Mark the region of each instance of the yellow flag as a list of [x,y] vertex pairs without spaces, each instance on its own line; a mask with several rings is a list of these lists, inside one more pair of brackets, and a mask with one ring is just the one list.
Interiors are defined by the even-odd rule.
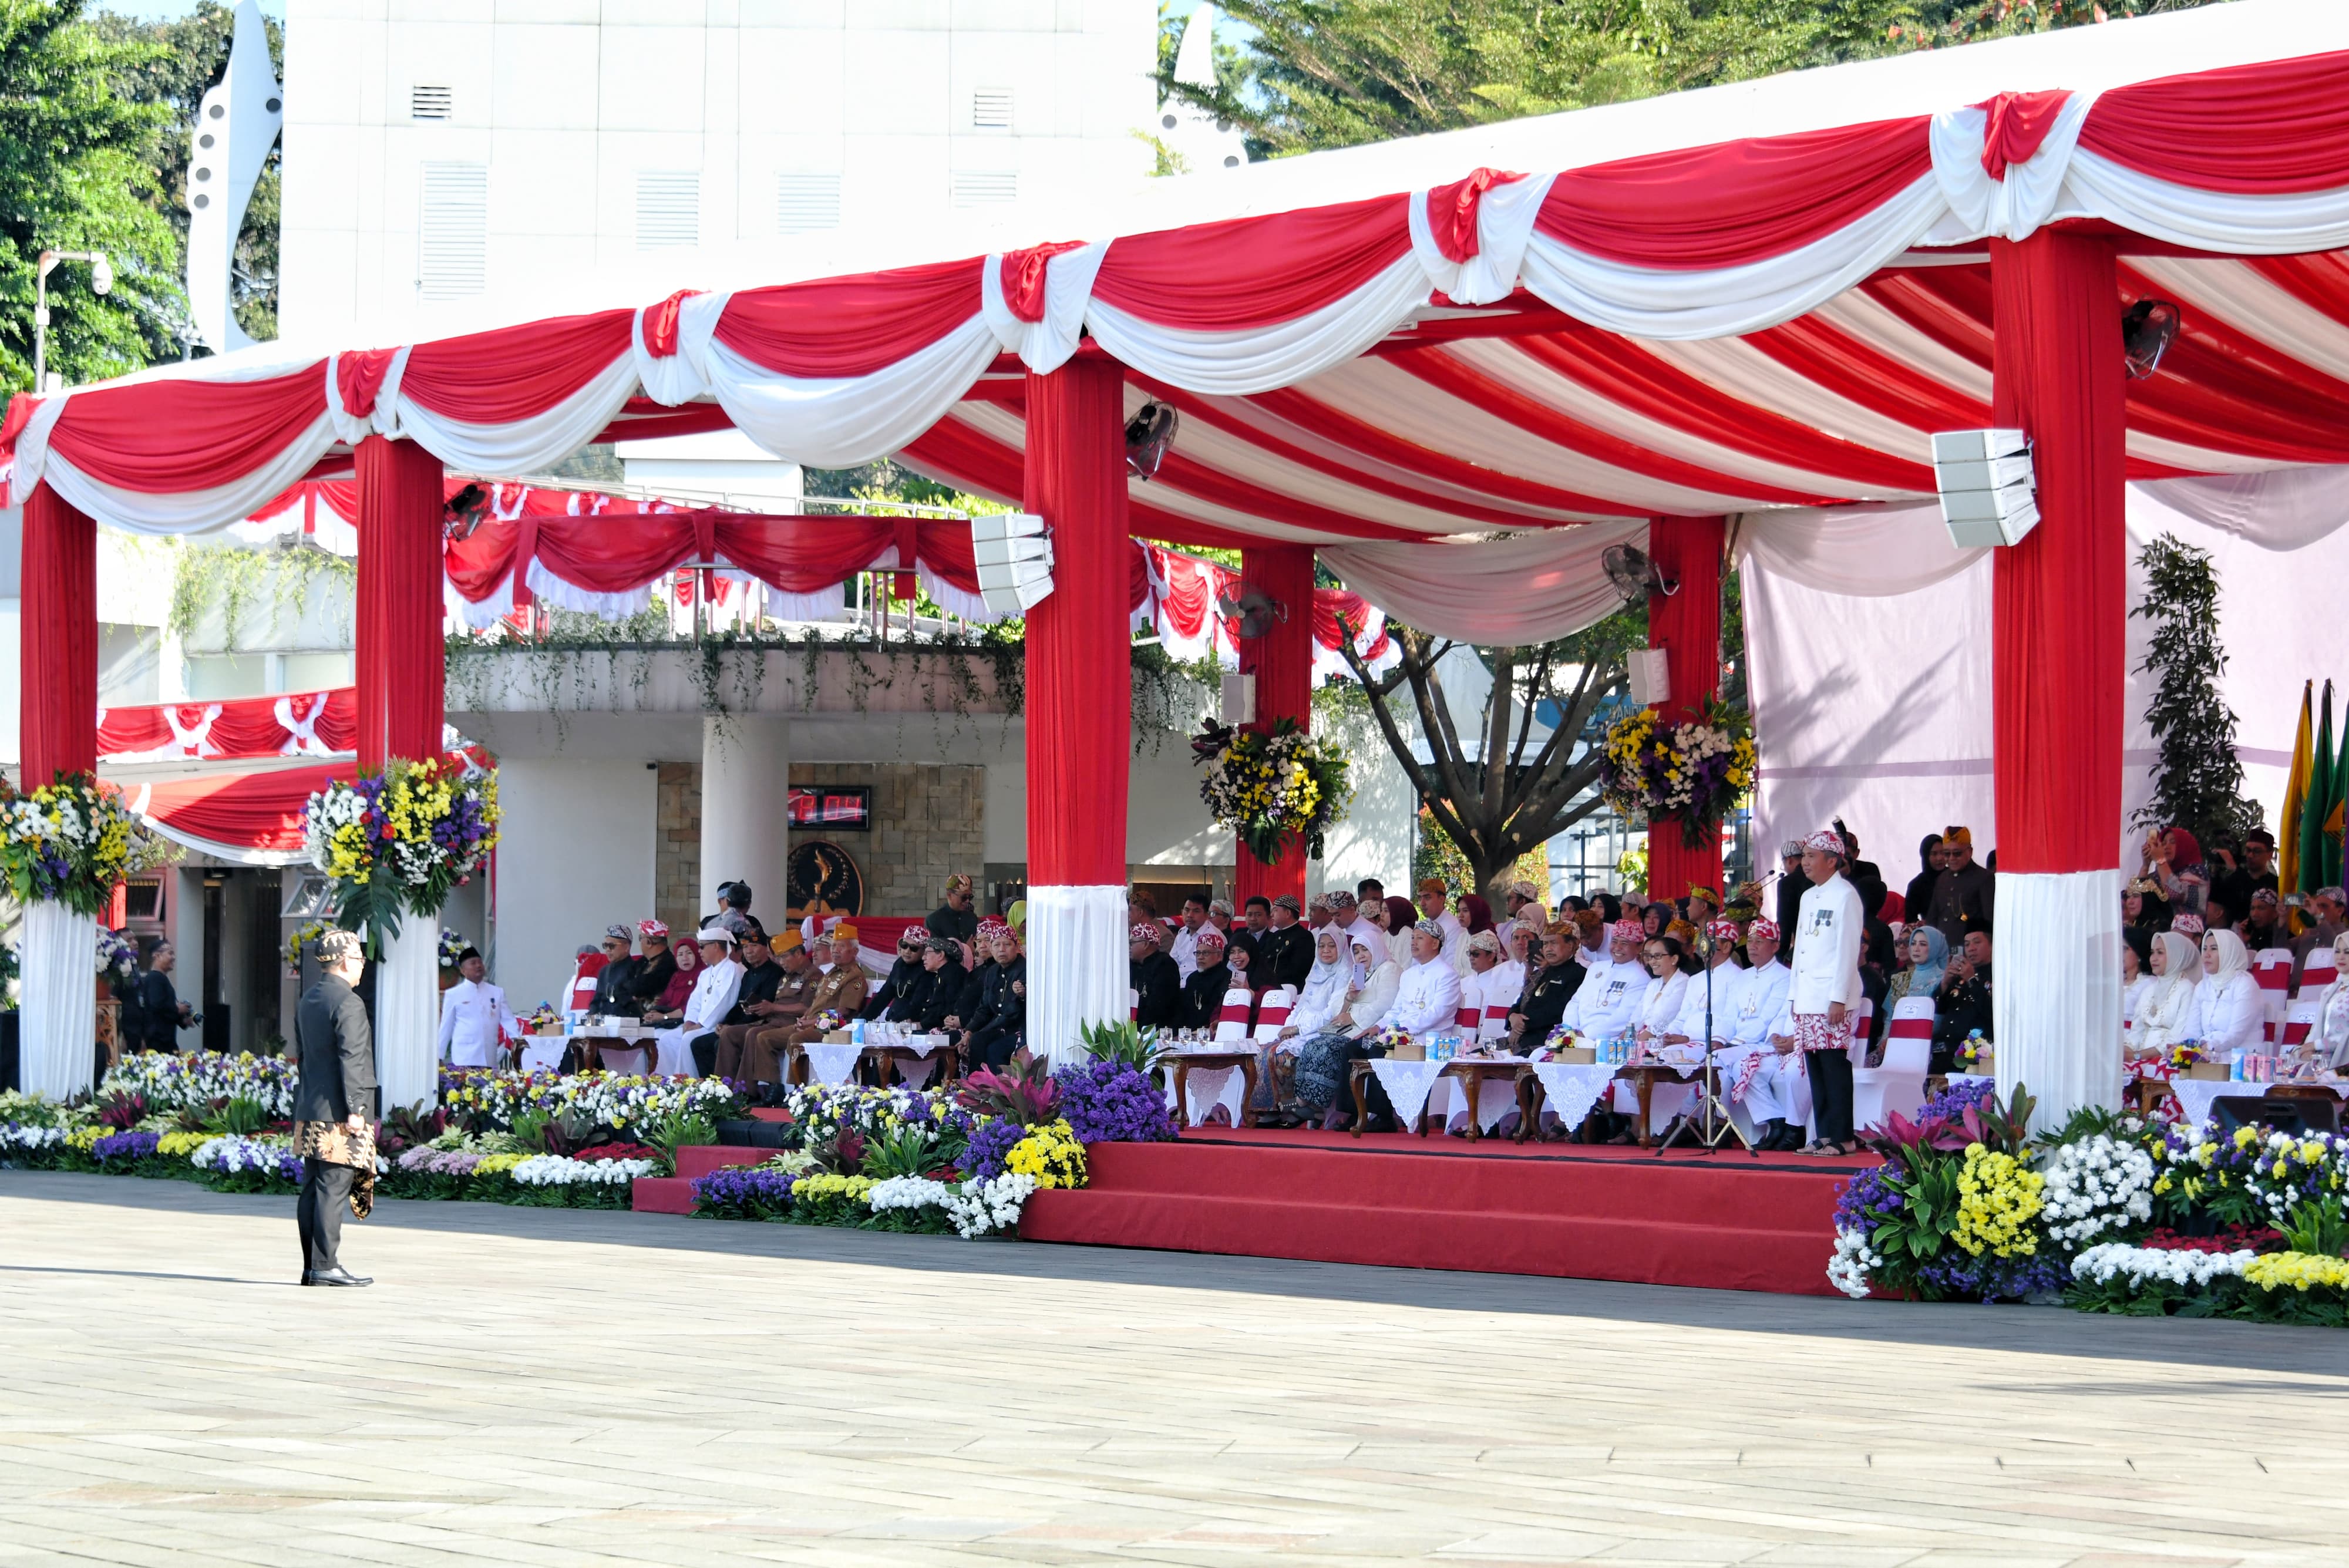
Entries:
[[2301,820],[2312,765],[2313,749],[2312,724],[2312,682],[2304,682],[2302,706],[2280,819],[2278,885],[2286,894],[2300,890],[2298,878]]

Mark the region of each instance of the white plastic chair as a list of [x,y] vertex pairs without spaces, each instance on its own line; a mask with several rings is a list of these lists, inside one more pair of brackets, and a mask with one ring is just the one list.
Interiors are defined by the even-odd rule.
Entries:
[[1268,1044],[1277,1041],[1293,1009],[1298,992],[1293,987],[1270,988],[1262,993],[1257,1002],[1257,1022],[1251,1039],[1257,1044]]
[[1234,987],[1227,990],[1220,1010],[1214,1037],[1217,1044],[1244,1043],[1248,1040],[1249,1016],[1255,995],[1245,987]]
[[2289,948],[2271,948],[2260,950],[2252,963],[2252,975],[2260,988],[2265,1013],[2262,1033],[2265,1054],[2273,1054],[2289,997],[2294,959]]
[[1856,1066],[1853,1075],[1853,1125],[1856,1131],[1880,1123],[1892,1112],[1913,1117],[1924,1103],[1924,1082],[1930,1063],[1935,1011],[1931,997],[1906,998],[1895,1004],[1888,1027],[1881,1066]]

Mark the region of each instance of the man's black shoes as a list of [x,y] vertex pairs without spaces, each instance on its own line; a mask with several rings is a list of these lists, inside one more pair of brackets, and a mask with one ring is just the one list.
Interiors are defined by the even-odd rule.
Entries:
[[304,1286],[323,1286],[353,1287],[367,1286],[372,1283],[371,1278],[356,1276],[339,1266],[329,1270],[305,1272],[301,1282]]

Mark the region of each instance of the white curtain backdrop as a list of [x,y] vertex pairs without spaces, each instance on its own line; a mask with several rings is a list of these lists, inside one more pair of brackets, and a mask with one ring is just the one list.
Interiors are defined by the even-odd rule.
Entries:
[[1516,645],[1552,640],[1597,623],[1624,601],[1599,567],[1604,550],[1620,543],[1646,548],[1649,526],[1643,520],[1626,520],[1528,534],[1505,541],[1462,544],[1375,542],[1320,548],[1319,556],[1347,586],[1386,614],[1421,630],[1479,645]]
[[439,1025],[438,948],[440,920],[434,916],[409,915],[403,919],[399,935],[389,942],[376,976],[374,1033],[382,1110],[434,1103],[437,1096],[437,1041]]
[[58,1101],[92,1087],[95,1062],[97,922],[94,916],[74,913],[61,903],[36,900],[25,911],[22,952],[20,1075],[24,1089]]
[[1119,886],[1031,886],[1028,894],[1027,949],[1029,983],[1027,1044],[1031,1053],[1049,1057],[1055,1066],[1085,1059],[1079,1032],[1081,1023],[1123,1021],[1129,1017],[1127,997],[1130,978],[1126,888]]
[[[1992,759],[1991,563],[1987,553],[1954,550],[1931,505],[1868,513],[1858,508],[1746,515],[1738,527],[1749,682],[1763,763],[1754,840],[1769,850],[1842,814],[1896,890],[1918,872],[1917,843],[1953,823],[1973,829],[1979,858],[1997,843]],[[2220,632],[2230,659],[2219,689],[2237,717],[2238,751],[2250,793],[2277,826],[2303,679],[2330,677],[2349,694],[2349,665],[2337,635],[2336,590],[2349,566],[2349,467],[2132,484],[2127,496],[2131,606],[2144,597],[2135,558],[2151,538],[2165,534],[2212,552],[2220,584]],[[2115,824],[2116,865],[2137,866],[2128,818],[2148,797],[2155,747],[2144,717],[2151,680],[2141,671],[2149,627],[2131,618],[2122,820]]]
[[2000,874],[1997,878],[1994,1029],[1998,1088],[2003,1097],[2023,1085],[2037,1101],[2033,1129],[2060,1126],[2072,1111],[2087,1104],[2116,1108],[2120,1089],[2119,873],[2106,870],[2068,874]]

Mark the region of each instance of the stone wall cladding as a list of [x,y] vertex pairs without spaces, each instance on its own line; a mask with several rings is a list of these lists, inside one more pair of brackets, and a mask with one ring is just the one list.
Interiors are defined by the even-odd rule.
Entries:
[[700,916],[711,907],[709,889],[700,888],[700,787],[698,761],[658,763],[657,790],[656,915],[675,932],[694,929]]

